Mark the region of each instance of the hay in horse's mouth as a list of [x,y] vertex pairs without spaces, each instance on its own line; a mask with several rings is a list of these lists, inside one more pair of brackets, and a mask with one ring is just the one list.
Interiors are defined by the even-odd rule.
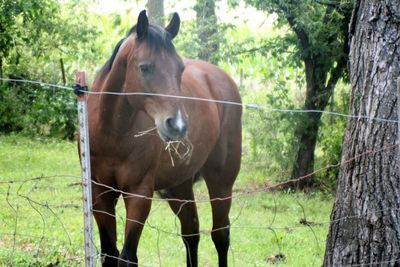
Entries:
[[136,134],[134,136],[135,138],[143,136],[148,134],[153,131],[157,129],[156,125],[155,127],[152,128],[147,130],[141,131],[140,131]]
[[[193,149],[193,145],[187,137],[185,139],[177,141],[169,141],[165,142],[166,145],[165,150],[168,151],[169,155],[170,155],[171,163],[173,167],[175,166],[173,156],[173,154],[177,156],[180,160],[189,162],[190,159],[192,155]],[[183,147],[184,151],[180,152],[179,150],[181,144]]]
[[[159,133],[158,135],[160,138],[165,144],[165,151],[168,151],[171,161],[172,166],[175,167],[174,156],[177,156],[179,160],[189,162],[192,155],[193,149],[194,147],[190,140],[186,136],[184,139],[180,140],[169,140],[167,141],[162,138]],[[152,131],[157,130],[157,126],[154,127],[147,130],[141,131],[134,135],[134,138],[142,137],[143,136],[151,133]],[[182,145],[183,151],[180,150],[180,149]]]

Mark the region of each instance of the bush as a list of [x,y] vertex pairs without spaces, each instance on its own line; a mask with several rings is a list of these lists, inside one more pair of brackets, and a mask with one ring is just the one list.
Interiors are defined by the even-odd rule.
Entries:
[[38,135],[56,137],[64,139],[73,139],[75,135],[77,116],[75,96],[71,91],[59,90],[54,90],[45,87],[27,84],[8,83],[1,85],[0,89],[1,93],[0,98],[0,131],[5,133],[16,132],[21,132],[27,135],[33,136]]

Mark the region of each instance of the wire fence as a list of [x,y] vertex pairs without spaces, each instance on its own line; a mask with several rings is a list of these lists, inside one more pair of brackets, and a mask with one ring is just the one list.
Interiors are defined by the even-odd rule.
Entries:
[[[199,234],[204,240],[200,242],[199,257],[204,266],[215,266],[217,259],[210,236],[213,231],[219,231],[229,227],[231,231],[230,263],[234,266],[265,266],[277,263],[299,263],[299,266],[320,266],[324,251],[325,238],[329,225],[341,221],[356,219],[364,220],[372,212],[365,212],[333,220],[329,219],[330,209],[323,208],[305,197],[298,199],[299,194],[283,194],[276,191],[287,185],[308,179],[321,172],[342,167],[357,162],[360,158],[371,157],[397,149],[398,143],[375,150],[361,152],[357,155],[338,163],[321,168],[307,175],[275,184],[269,184],[250,186],[238,186],[230,198],[233,202],[231,215],[231,224],[218,229],[211,230],[211,215],[209,203],[215,201],[223,201],[229,198],[209,198],[204,184],[196,185],[196,200],[192,201],[148,196],[126,192],[107,185],[92,181],[96,185],[122,194],[124,198],[139,198],[151,200],[153,204],[149,217],[145,222],[126,219],[145,226],[139,249],[140,266],[181,266],[185,261],[185,251],[179,222],[167,206],[167,200],[181,202],[181,208],[191,202],[195,202],[199,210],[199,216],[202,227]],[[19,175],[15,177],[12,172],[3,172],[4,176],[0,178],[0,203],[4,204],[0,219],[0,263],[9,266],[32,266],[36,265],[59,266],[83,266],[85,262],[83,251],[83,225],[81,187],[82,183],[77,155],[67,164],[60,163],[58,156],[50,155],[44,157],[40,164],[40,155],[23,156],[17,167]],[[322,112],[327,115],[346,117],[350,119],[364,119],[369,122],[398,123],[392,120],[322,111],[302,110],[270,109],[257,104],[214,101],[221,104],[238,105],[250,109],[259,109],[270,112],[298,113],[303,112]],[[98,210],[92,210],[117,218],[119,247],[124,239],[123,227],[126,213],[119,201],[115,215]],[[6,81],[34,83],[45,87],[49,86],[65,90],[74,90],[68,87],[26,80],[0,79]],[[97,264],[100,264],[103,257],[99,247],[99,238],[97,232],[93,242]],[[211,101],[206,99],[157,94],[151,96],[182,98],[189,101]],[[50,174],[52,164],[61,164],[65,174]],[[319,195],[320,205],[331,207],[331,199]],[[386,209],[372,211],[386,217]],[[400,215],[399,209],[391,208],[392,212]],[[387,264],[398,260],[390,261],[370,264]],[[3,164],[3,168],[8,168],[8,162]],[[306,258],[306,262],[301,262],[301,257]],[[35,154],[28,148],[28,154]],[[48,163],[50,169],[43,168]],[[292,256],[289,252],[297,251]],[[143,95],[141,92],[133,95]],[[27,169],[21,172],[20,168]]]
[[[136,95],[141,96],[154,96],[177,99],[196,101],[200,101],[217,103],[222,104],[239,106],[250,109],[262,110],[268,112],[291,113],[322,113],[328,115],[343,117],[353,119],[364,119],[370,122],[379,122],[398,123],[398,121],[394,120],[376,117],[361,115],[355,115],[322,110],[298,109],[279,109],[267,107],[260,104],[254,103],[240,103],[229,101],[218,100],[202,98],[174,95],[154,93],[142,92],[130,92],[126,93],[120,92],[98,92],[88,91],[87,94],[96,95],[103,95],[126,96],[132,96]],[[65,86],[46,83],[44,82],[28,80],[20,79],[16,79],[0,78],[1,81],[16,82],[27,83],[39,85],[45,88],[56,88],[71,91],[75,90],[71,87]]]

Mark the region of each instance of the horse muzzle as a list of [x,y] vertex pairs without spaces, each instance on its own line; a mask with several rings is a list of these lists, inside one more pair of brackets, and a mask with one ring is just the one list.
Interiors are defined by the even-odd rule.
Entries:
[[163,140],[167,142],[170,141],[178,141],[186,138],[188,133],[188,119],[182,114],[181,110],[178,110],[174,116],[166,118],[162,124],[162,127],[158,127],[158,130],[160,135]]

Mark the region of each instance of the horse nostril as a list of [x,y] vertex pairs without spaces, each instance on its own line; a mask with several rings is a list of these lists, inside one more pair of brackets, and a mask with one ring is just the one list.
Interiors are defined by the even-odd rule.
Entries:
[[173,129],[171,130],[175,129],[174,120],[173,118],[169,118],[167,119],[166,120],[166,124],[168,129]]
[[186,135],[187,129],[187,122],[181,116],[177,116],[175,117],[171,117],[166,119],[166,124],[167,128],[172,134],[181,136],[182,137]]

